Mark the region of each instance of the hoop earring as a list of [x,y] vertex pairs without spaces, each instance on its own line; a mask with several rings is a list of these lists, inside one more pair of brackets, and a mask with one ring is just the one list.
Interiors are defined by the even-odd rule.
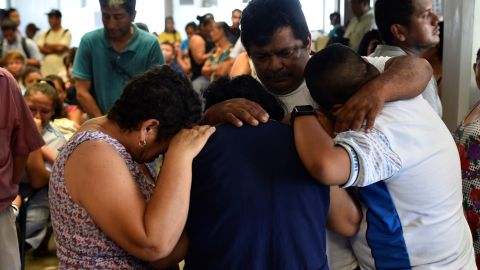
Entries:
[[141,147],[145,147],[147,144],[147,143],[146,139],[143,139],[143,140],[139,142],[139,144]]

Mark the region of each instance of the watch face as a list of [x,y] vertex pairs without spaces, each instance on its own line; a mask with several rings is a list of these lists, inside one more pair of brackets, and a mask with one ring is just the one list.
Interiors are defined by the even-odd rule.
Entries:
[[315,111],[313,107],[314,106],[308,105],[302,105],[300,106],[295,106],[295,111],[300,112],[313,112]]

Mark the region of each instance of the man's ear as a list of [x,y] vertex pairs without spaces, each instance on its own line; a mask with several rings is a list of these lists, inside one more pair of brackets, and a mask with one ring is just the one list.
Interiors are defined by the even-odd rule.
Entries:
[[309,54],[311,51],[311,47],[312,41],[311,34],[309,31],[307,38],[307,44],[306,48],[307,48]]
[[130,18],[131,16],[131,22],[134,22],[136,15],[136,10],[135,10],[131,13]]
[[405,42],[407,38],[407,34],[406,36],[407,31],[406,27],[402,25],[398,24],[393,24],[392,26],[391,24],[390,30],[393,36],[397,41],[401,42]]

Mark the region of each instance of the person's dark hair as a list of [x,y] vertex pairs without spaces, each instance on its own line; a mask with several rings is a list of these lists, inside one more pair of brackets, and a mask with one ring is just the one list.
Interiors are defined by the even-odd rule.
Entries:
[[29,74],[37,72],[40,74],[41,74],[41,73],[40,69],[36,67],[30,66],[27,65],[22,74],[21,81],[22,79],[22,83],[25,83],[25,80]]
[[198,30],[198,26],[195,22],[191,21],[192,22],[187,23],[185,27],[185,31],[189,28],[193,28],[196,33]]
[[[167,28],[166,27],[167,21],[170,21],[168,20],[172,21],[173,25],[174,24],[174,20],[172,16],[168,16],[166,17],[165,18],[165,25],[164,32],[167,32]],[[172,33],[176,34],[175,33],[177,32],[175,28],[174,28]]]
[[53,82],[47,79],[41,79],[40,81],[28,87],[24,95],[27,98],[35,93],[39,92],[49,97],[52,101],[52,105],[54,112],[51,119],[61,118],[65,117],[65,113],[63,109],[63,105],[55,88]]
[[99,0],[100,5],[103,9],[103,7],[116,8],[123,8],[131,15],[133,15],[135,11],[136,1],[137,0]]
[[234,9],[232,12],[232,16],[235,12],[239,12],[242,13],[242,10],[238,9]]
[[63,80],[60,76],[53,74],[51,74],[45,77],[45,78],[53,82],[57,81],[60,85],[63,91],[65,92],[66,90],[65,82]]
[[368,48],[371,42],[374,41],[378,41],[377,45],[378,44],[381,43],[381,39],[379,30],[373,29],[365,33],[365,34],[359,44],[358,51],[356,52],[362,56],[368,56]]
[[382,40],[388,45],[393,45],[394,39],[393,35],[391,31],[391,26],[394,24],[399,24],[408,27],[410,26],[410,17],[414,12],[414,6],[411,0],[376,0],[374,10],[376,24],[380,33]]
[[144,31],[149,32],[149,29],[147,24],[140,22],[135,22],[135,25],[140,29]]
[[6,10],[6,17],[9,18],[11,14],[11,13],[16,12],[17,12],[19,11],[15,8],[10,8]]
[[274,33],[284,27],[291,27],[295,38],[303,41],[304,46],[307,46],[309,31],[304,15],[302,11],[300,2],[297,0],[251,0],[243,11],[240,23],[242,27],[241,38],[242,43],[248,53],[252,44],[259,46],[264,46],[269,43]]
[[334,21],[334,25],[339,25],[341,22],[341,16],[339,12],[334,12],[330,14],[329,17],[332,22],[332,20]]
[[30,31],[31,30],[34,34],[35,36],[35,34],[39,29],[34,23],[30,23],[26,25],[25,31],[27,34],[29,30]]
[[208,24],[210,20],[214,20],[214,16],[210,13],[207,13],[202,16],[199,15],[196,17],[199,22],[199,26],[206,25]]
[[477,63],[480,59],[480,48],[479,48],[476,55],[476,61]]
[[18,26],[17,25],[16,23],[9,19],[4,19],[1,24],[1,26],[0,26],[2,31],[9,30],[11,30],[16,31]]
[[124,130],[136,130],[142,122],[151,119],[157,119],[160,123],[156,140],[160,141],[173,135],[183,128],[190,128],[200,120],[202,110],[200,98],[193,89],[189,79],[184,75],[175,71],[167,65],[155,65],[145,72],[141,74],[134,76],[132,80],[127,83],[122,94],[107,114],[107,118],[115,122]]
[[220,21],[221,22],[217,22],[216,21],[215,26],[217,29],[221,29],[224,33],[225,37],[230,40],[229,37],[231,35],[228,24],[226,22]]
[[345,103],[351,96],[357,92],[359,88],[379,74],[379,71],[372,65],[365,60],[353,50],[346,46],[338,44],[334,44],[320,51],[310,58],[305,68],[304,74],[307,86],[313,99],[322,107],[327,110],[331,110],[333,105]]
[[266,90],[256,79],[248,75],[242,75],[232,79],[225,77],[220,78],[214,81],[204,90],[203,95],[205,102],[205,110],[213,105],[226,100],[236,98],[244,98],[256,102],[265,109],[271,118],[280,121],[283,119],[285,112],[284,106],[278,99],[268,92]]

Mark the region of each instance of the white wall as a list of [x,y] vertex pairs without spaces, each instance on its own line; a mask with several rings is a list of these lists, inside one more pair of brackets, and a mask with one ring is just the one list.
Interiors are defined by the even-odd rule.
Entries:
[[474,34],[480,32],[480,3],[476,1],[444,1],[443,12],[445,24],[444,34],[445,33],[443,57],[443,90],[444,120],[450,130],[453,130],[469,111],[471,106],[478,100],[478,91],[475,84],[473,71],[472,67],[477,49],[480,47],[480,36]]
[[[72,41],[71,46],[78,46],[81,38],[84,34],[95,29],[102,27],[100,8],[98,0],[11,0],[11,5],[19,10],[21,17],[21,24],[19,29],[23,33],[26,25],[31,22],[35,23],[42,30],[49,28],[46,13],[53,8],[61,10],[62,14],[62,25],[70,30],[72,34]],[[164,25],[164,0],[138,0],[136,6],[137,13],[136,20],[147,24],[151,31],[163,31]]]

